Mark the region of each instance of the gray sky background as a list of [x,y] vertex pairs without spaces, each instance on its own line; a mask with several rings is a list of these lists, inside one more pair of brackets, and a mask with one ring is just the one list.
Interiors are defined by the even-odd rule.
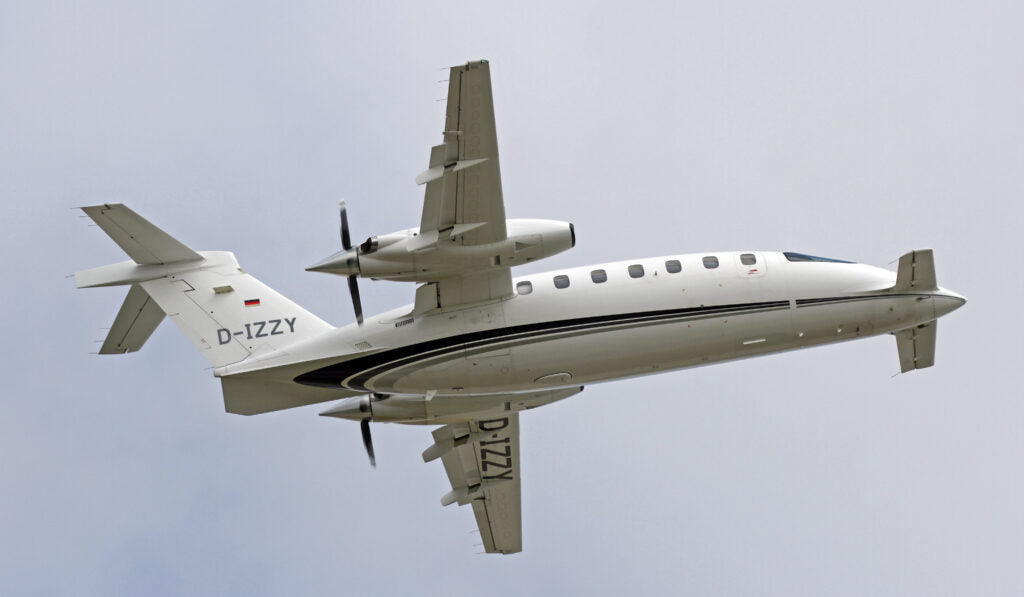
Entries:
[[[0,594],[458,594],[519,594],[1024,595],[1023,408],[1019,372],[1022,103],[1022,6],[1015,2],[716,2],[645,4],[453,3],[3,3],[0,8],[0,192],[3,203],[4,412],[0,421]],[[890,337],[590,387],[578,397],[524,415],[522,423],[525,552],[509,557],[481,556],[471,511],[438,505],[448,485],[440,464],[420,461],[430,436],[423,427],[375,426],[379,468],[369,469],[356,424],[317,417],[318,407],[248,418],[224,414],[219,385],[185,337],[166,321],[140,353],[121,357],[93,356],[124,295],[124,289],[75,290],[66,274],[126,258],[72,206],[122,201],[196,249],[232,249],[249,272],[335,324],[353,320],[343,280],[302,271],[337,248],[335,201],[346,196],[357,238],[417,224],[423,196],[413,180],[442,136],[445,67],[479,57],[491,60],[507,215],[572,220],[580,239],[576,249],[531,267],[536,271],[639,256],[718,250],[796,250],[884,266],[911,248],[934,247],[940,284],[965,294],[971,302],[940,325],[936,368],[901,376]],[[412,285],[364,282],[363,302],[370,313],[411,301]]]

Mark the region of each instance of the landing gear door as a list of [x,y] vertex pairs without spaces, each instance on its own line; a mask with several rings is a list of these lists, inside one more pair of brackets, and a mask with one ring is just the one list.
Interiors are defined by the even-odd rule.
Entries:
[[735,255],[735,263],[741,277],[761,277],[765,275],[766,269],[766,261],[760,252],[743,252]]

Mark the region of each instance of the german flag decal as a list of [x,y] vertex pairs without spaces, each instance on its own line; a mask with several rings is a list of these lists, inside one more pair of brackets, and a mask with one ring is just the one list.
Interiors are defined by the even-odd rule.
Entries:
[[245,308],[246,307],[250,307],[259,306],[260,304],[260,299],[248,299],[244,301]]

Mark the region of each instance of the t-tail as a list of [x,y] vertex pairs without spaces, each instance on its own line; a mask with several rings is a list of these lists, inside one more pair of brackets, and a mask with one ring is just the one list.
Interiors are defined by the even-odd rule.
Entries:
[[260,357],[331,330],[332,326],[243,271],[232,252],[222,251],[194,251],[122,204],[104,204],[81,209],[127,253],[131,260],[75,273],[75,281],[78,288],[127,285],[130,289],[100,350],[100,354],[121,354],[139,350],[166,315],[178,326],[214,367],[221,367],[253,357]]

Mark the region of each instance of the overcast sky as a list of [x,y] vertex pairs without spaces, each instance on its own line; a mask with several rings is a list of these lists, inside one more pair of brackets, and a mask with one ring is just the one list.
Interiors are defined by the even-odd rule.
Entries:
[[[0,3],[0,191],[3,213],[4,400],[0,431],[0,594],[430,594],[963,595],[1024,595],[1024,408],[1018,375],[1021,284],[1023,11],[1019,2],[676,2],[660,4],[442,3],[47,3]],[[343,280],[302,270],[337,249],[336,200],[346,197],[356,238],[417,225],[424,190],[414,184],[442,130],[446,67],[480,57],[490,59],[507,214],[574,221],[578,246],[525,272],[643,256],[717,250],[794,250],[884,266],[912,248],[934,247],[939,283],[969,297],[969,305],[941,322],[935,368],[899,376],[895,342],[887,337],[589,387],[581,395],[522,416],[524,552],[510,557],[482,556],[471,510],[438,504],[448,485],[440,462],[422,463],[427,428],[375,425],[378,469],[370,470],[355,423],[318,417],[319,406],[248,418],[224,413],[219,383],[186,338],[165,321],[139,354],[95,357],[125,289],[75,290],[67,274],[126,258],[108,238],[70,207],[121,201],[197,250],[232,249],[249,272],[338,326],[353,321]],[[412,301],[412,284],[363,283],[363,306],[370,313]]]

